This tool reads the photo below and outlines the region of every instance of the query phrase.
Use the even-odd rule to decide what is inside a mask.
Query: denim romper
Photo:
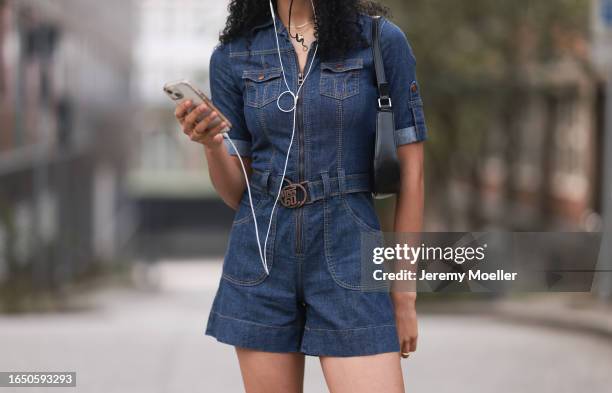
[[[270,275],[266,275],[260,259],[246,189],[235,215],[224,260],[222,276],[212,307],[205,332],[223,343],[268,352],[299,352],[315,356],[358,356],[400,351],[392,303],[386,291],[370,291],[361,284],[361,233],[380,233],[381,229],[371,197],[370,176],[374,145],[377,93],[371,48],[352,50],[341,60],[321,62],[318,55],[302,88],[296,110],[296,132],[289,159],[284,190],[273,217],[266,251]],[[241,156],[251,158],[253,171],[250,181],[262,245],[281,178],[291,135],[293,112],[281,112],[277,106],[277,98],[285,89],[276,44],[274,27],[271,20],[255,27],[249,50],[243,37],[215,47],[210,62],[210,81],[212,101],[234,125],[229,134]],[[390,86],[396,128],[395,141],[398,146],[425,140],[427,133],[419,87],[416,80],[414,55],[405,34],[396,24],[383,17],[381,43],[386,73]],[[276,16],[281,54],[288,83],[293,92],[297,92],[299,72],[297,57],[283,22]],[[372,17],[360,15],[363,35],[371,42]],[[291,108],[292,97],[286,93],[279,101],[282,108]],[[305,67],[305,73],[314,55],[311,48]],[[230,155],[237,153],[228,145]]]

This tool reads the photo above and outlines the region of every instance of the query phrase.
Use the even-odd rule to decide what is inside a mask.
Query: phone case
[[[204,103],[205,103],[219,114],[218,119],[213,122],[211,126],[215,126],[224,120],[229,126],[222,132],[228,132],[231,128],[231,123],[223,114],[219,109],[215,107],[211,100],[201,91],[195,87],[187,80],[182,80],[180,81],[171,82],[165,85],[163,89],[167,96],[178,105],[179,105],[186,101],[191,100],[193,104],[192,109]],[[211,111],[204,112],[201,117],[207,116]]]

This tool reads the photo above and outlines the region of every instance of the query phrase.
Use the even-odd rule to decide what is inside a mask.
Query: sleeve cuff
[[[251,155],[251,143],[247,141],[242,140],[232,139],[233,144],[235,145],[236,149],[232,145],[229,140],[224,138],[224,142],[227,148],[230,155],[238,155],[238,154],[242,157],[247,157]],[[236,151],[237,148],[237,153]]]
[[[422,133],[418,133],[415,126],[405,128],[401,129],[395,131],[396,146],[418,142],[420,142],[426,139],[426,136]]]

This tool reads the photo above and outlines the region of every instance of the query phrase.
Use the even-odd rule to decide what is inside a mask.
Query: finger
[[[196,134],[197,133],[193,133],[189,135],[190,140],[194,142],[203,143],[205,138],[204,136]]]
[[[227,127],[227,125],[226,123],[222,121],[217,125],[213,127],[208,129],[206,132],[208,136],[213,137],[217,135],[222,133]]]
[[[201,104],[193,110],[185,117],[184,126],[186,126],[188,130],[189,130],[193,129],[196,124],[197,120],[200,115],[204,113],[208,110],[208,106],[205,104]]]
[[[203,134],[199,134],[196,136],[197,140],[196,141],[204,144],[208,144],[211,142],[220,143],[223,139],[221,133],[226,127],[226,123],[222,122],[215,127],[205,130]]]
[[[219,144],[222,143],[224,138],[223,137],[221,134],[219,134],[212,137],[212,141]]]
[[[203,134],[208,133],[208,129],[210,126],[212,121],[218,117],[217,113],[213,110],[209,115],[203,118],[194,128],[194,132],[198,134]]]
[[[411,352],[415,352],[417,349],[417,343],[418,339],[417,337],[413,337],[410,341],[409,350]]]
[[[187,115],[188,111],[192,104],[190,100],[187,100],[176,107],[175,112],[175,117],[180,120],[181,120]]]

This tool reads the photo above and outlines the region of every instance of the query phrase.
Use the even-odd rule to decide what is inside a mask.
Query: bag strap
[[[389,96],[389,85],[386,78],[382,53],[380,45],[381,25],[381,16],[373,16],[372,35],[372,44],[374,64],[376,73],[376,78],[379,98],[378,99],[378,106],[379,110],[391,110],[392,106],[391,96]]]

